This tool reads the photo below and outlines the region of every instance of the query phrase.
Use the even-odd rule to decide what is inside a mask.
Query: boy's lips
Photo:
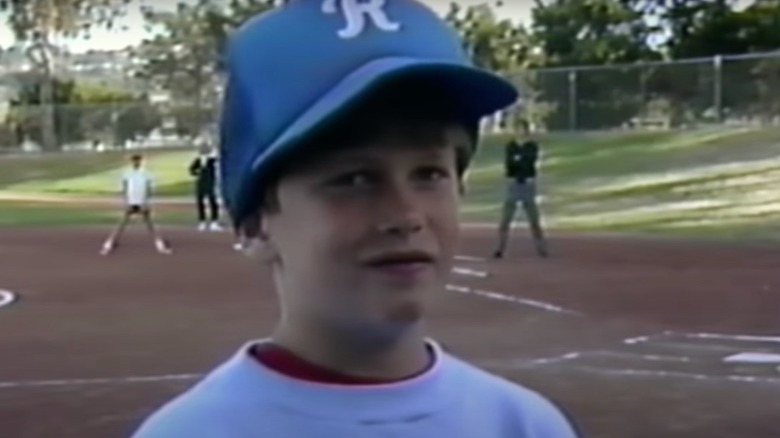
[[[367,258],[363,263],[367,267],[378,270],[381,272],[400,279],[411,279],[430,268],[435,263],[435,257],[430,253],[424,251],[414,250],[396,251],[382,253],[378,255]]]
[[[407,250],[403,251],[390,251],[366,258],[363,263],[369,266],[376,267],[411,264],[428,264],[433,263],[435,258],[431,253],[419,250]]]

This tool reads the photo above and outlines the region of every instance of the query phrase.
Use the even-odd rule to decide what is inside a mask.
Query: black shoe
[[[503,252],[499,250],[500,251],[495,251],[492,258],[499,259],[503,258]]]

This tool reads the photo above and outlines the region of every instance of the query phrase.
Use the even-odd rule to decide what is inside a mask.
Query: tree
[[[152,88],[166,91],[177,107],[170,110],[174,116],[180,113],[180,107],[196,111],[195,119],[192,124],[185,124],[196,129],[208,120],[209,112],[204,103],[214,94],[215,80],[215,52],[214,43],[208,32],[204,15],[212,6],[209,1],[201,1],[194,5],[180,3],[175,12],[159,12],[149,9],[145,10],[145,18],[150,25],[162,27],[163,33],[143,42],[138,51],[138,55],[146,61],[138,75],[149,82]]]
[[[52,82],[53,98],[53,126],[62,144],[101,139],[118,144],[141,135],[145,135],[160,124],[160,119],[146,96],[132,94],[122,90],[55,78]],[[40,88],[44,79],[40,73],[22,74],[18,81],[21,86],[18,96],[11,101],[10,124],[25,137],[41,144],[41,119]]]
[[[514,71],[522,67],[527,67],[533,52],[533,45],[527,29],[521,25],[517,25],[508,20],[498,20],[493,7],[488,4],[484,4],[463,8],[453,1],[445,18],[459,33],[464,40],[465,48],[472,56],[475,63],[480,67],[503,73]]]
[[[731,59],[719,63],[717,56],[740,55],[780,49],[780,0],[757,0],[743,10],[738,9],[736,0],[647,0],[635,4],[647,16],[658,22],[666,35],[661,44],[666,58],[678,60],[698,58],[700,62],[683,62],[654,67],[648,76],[648,87],[654,95],[666,101],[673,114],[683,122],[685,118],[696,120],[713,116],[718,120],[728,112],[734,115],[750,116],[762,104],[776,101],[776,95],[772,98],[772,90],[779,89],[776,78],[777,60]],[[770,110],[758,110],[765,113]]]
[[[550,67],[618,64],[658,58],[658,53],[648,45],[648,39],[656,29],[648,24],[642,11],[635,9],[629,0],[553,0],[545,3],[539,0],[532,12],[532,29],[536,40],[543,49],[547,60],[546,67]]]
[[[23,137],[46,147],[46,134],[58,139],[58,146],[68,142],[71,136],[71,129],[78,124],[65,112],[58,110],[72,98],[74,82],[48,77],[43,73],[36,71],[29,74],[22,75],[18,80],[21,86],[17,97],[10,102],[11,109],[9,118]],[[49,87],[46,92],[40,91],[45,87]]]
[[[537,72],[537,85],[540,89],[541,98],[554,109],[548,122],[551,127],[569,129],[594,129],[620,126],[636,116],[641,107],[639,96],[641,79],[636,68],[568,69],[572,67],[616,65],[656,59],[661,57],[647,42],[655,29],[647,24],[641,11],[637,10],[629,0],[552,0],[545,2],[538,0],[532,12],[532,30],[534,39],[544,53],[544,70]]]
[[[210,31],[210,35],[214,39],[217,50],[221,54],[231,31],[237,28],[249,19],[261,13],[265,12],[288,2],[290,0],[231,0],[227,9],[221,12],[212,8],[206,16]]]
[[[780,12],[780,0],[755,0],[754,3],[740,13],[739,15],[742,21],[742,30],[744,37],[748,42],[747,46],[747,50],[754,52],[759,51],[774,51],[780,49]]]
[[[756,59],[744,59],[725,62],[723,66],[722,82],[729,85],[723,87],[724,92],[723,101],[724,107],[745,117],[756,118],[765,123],[771,122],[780,112],[780,56],[774,57],[763,57]],[[737,36],[741,38],[743,53],[777,51],[780,47],[780,0],[757,0],[747,8],[736,13],[740,26]]]
[[[0,4],[0,12],[8,12],[8,24],[17,40],[28,44],[28,56],[42,76],[42,81],[39,89],[41,110],[41,140],[44,150],[56,150],[60,147],[55,130],[54,110],[52,106],[55,90],[53,70],[57,50],[53,42],[61,38],[69,38],[83,35],[88,36],[91,29],[97,26],[113,27],[115,18],[125,13],[129,0],[78,0],[64,1],[42,0],[2,0]]]
[[[534,85],[534,74],[520,71],[538,65],[542,65],[540,54],[527,28],[520,24],[516,24],[509,20],[498,20],[495,9],[502,7],[503,3],[498,1],[492,4],[485,3],[480,5],[463,8],[458,3],[452,2],[444,19],[457,30],[464,42],[464,47],[470,54],[475,64],[483,68],[488,69],[504,74],[517,85],[523,95],[522,101],[531,102],[535,100]],[[509,116],[501,120],[505,124],[516,124],[517,117],[521,115],[520,107],[509,111]],[[533,112],[532,119],[543,118],[543,107],[530,105],[523,109]]]
[[[147,95],[143,94],[138,95],[116,88],[85,83],[75,83],[69,102],[61,108],[74,114],[77,119],[78,134],[79,140],[92,140],[99,139],[115,145],[121,145],[128,141],[147,135],[162,124],[161,117],[157,108],[151,104]]]
[[[230,32],[249,18],[277,6],[279,2],[272,0],[232,0],[228,5],[212,0],[198,0],[195,4],[179,3],[175,12],[159,11],[150,6],[142,8],[148,25],[161,28],[162,32],[154,38],[144,41],[137,52],[145,62],[138,76],[150,82],[154,88],[165,91],[175,103],[170,106],[168,115],[176,121],[177,132],[182,135],[197,135],[214,116],[219,86],[219,73],[224,45]]]

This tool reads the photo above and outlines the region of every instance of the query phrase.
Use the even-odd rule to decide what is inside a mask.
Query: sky
[[[74,40],[60,41],[60,44],[67,46],[71,52],[84,52],[90,50],[116,50],[138,43],[151,35],[144,30],[142,17],[136,8],[130,8],[129,14],[117,23],[121,29],[111,31],[103,30],[95,30],[89,39],[79,38]],[[530,17],[530,12],[533,2],[529,0],[504,0],[504,6],[495,9],[500,18],[506,18],[515,21],[527,22]],[[6,26],[0,26],[0,47],[6,47],[13,44],[13,36]],[[447,11],[450,0],[421,0],[442,14]],[[457,0],[458,3],[464,6],[486,3],[486,0]],[[162,0],[157,4],[169,3],[172,8],[178,1]],[[4,21],[5,17],[0,16],[0,20]]]

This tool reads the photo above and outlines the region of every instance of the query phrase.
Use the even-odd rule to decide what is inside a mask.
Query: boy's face
[[[132,157],[131,160],[131,164],[133,168],[138,168],[141,166],[142,162],[142,158],[140,157]]]
[[[387,137],[356,147],[337,151],[290,171],[277,185],[277,209],[263,215],[264,229],[276,255],[276,275],[286,310],[306,319],[360,329],[406,327],[420,319],[425,300],[430,294],[443,289],[450,274],[459,232],[458,212],[460,183],[456,167],[456,146],[467,146],[468,136],[463,128],[447,128],[442,140],[433,144],[412,144]]]

